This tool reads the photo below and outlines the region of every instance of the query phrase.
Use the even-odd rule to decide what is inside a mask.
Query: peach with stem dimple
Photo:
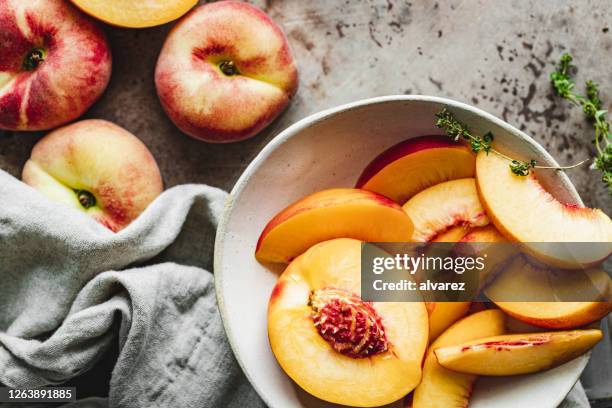
[[[169,34],[161,51],[155,71],[155,80],[158,96],[165,111],[177,127],[194,138],[210,142],[233,142],[252,137],[272,122],[288,104],[296,92],[298,84],[297,69],[286,39],[279,26],[261,10],[247,3],[235,1],[221,1],[197,7],[179,21]]]
[[[62,0],[37,0],[33,1],[11,0],[0,0],[0,129],[18,131],[46,130],[65,124],[79,117],[102,95],[110,79],[112,62],[109,44],[100,28],[86,16]]]
[[[118,231],[124,228],[140,215],[145,209],[161,192],[163,188],[160,172],[154,158],[144,144],[135,136],[126,130],[110,122],[102,120],[84,120],[58,129],[45,136],[35,145],[22,173],[23,181],[51,199],[60,202],[85,213],[113,231]]]

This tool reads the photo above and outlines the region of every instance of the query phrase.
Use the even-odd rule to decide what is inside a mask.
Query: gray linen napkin
[[[13,387],[28,387],[62,383],[90,369],[114,342],[118,342],[120,351],[111,378],[108,400],[90,399],[70,406],[147,407],[259,407],[264,405],[246,380],[235,361],[226,339],[217,308],[212,277],[210,273],[216,224],[227,195],[222,190],[200,185],[178,186],[165,192],[128,228],[117,234],[113,234],[80,212],[50,201],[5,172],[0,171],[0,383]]]

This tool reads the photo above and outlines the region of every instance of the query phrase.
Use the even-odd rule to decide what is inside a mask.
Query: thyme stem
[[[575,84],[570,75],[572,58],[570,54],[565,53],[561,56],[557,70],[550,74],[550,79],[557,94],[571,103],[581,108],[587,118],[591,120],[593,124],[595,132],[594,144],[596,151],[596,156],[593,163],[593,167],[602,172],[602,182],[607,185],[610,195],[612,195],[612,133],[610,130],[612,126],[606,118],[607,111],[601,108],[603,104],[599,96],[599,85],[592,81],[586,81],[586,95],[580,94],[574,91]]]
[[[587,159],[575,164],[567,166],[538,166],[535,160],[525,161],[519,161],[493,148],[492,144],[494,137],[492,133],[488,132],[482,137],[476,136],[472,134],[466,125],[457,120],[451,112],[445,108],[436,115],[437,119],[436,126],[444,130],[447,135],[457,141],[461,139],[467,140],[475,153],[482,151],[495,154],[505,159],[510,162],[509,166],[511,171],[515,174],[521,176],[525,176],[529,175],[532,169],[544,169],[565,170],[575,168],[585,163],[590,159]]]

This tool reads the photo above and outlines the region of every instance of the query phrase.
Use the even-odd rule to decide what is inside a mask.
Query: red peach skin
[[[111,56],[109,46],[102,31],[88,18],[62,0],[0,0],[0,129],[19,131],[29,131],[49,129],[62,125],[79,117],[101,96],[109,81],[111,72]],[[27,58],[32,55],[37,59]]]
[[[193,10],[176,25],[167,38],[158,60],[155,76],[156,87],[162,106],[172,121],[185,133],[197,139],[212,142],[233,142],[252,137],[268,125],[287,105],[297,90],[297,70],[286,39],[282,31],[263,11],[246,3],[231,1],[223,1],[202,6]]]

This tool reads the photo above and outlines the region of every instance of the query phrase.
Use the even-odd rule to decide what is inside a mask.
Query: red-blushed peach
[[[164,24],[179,18],[186,13],[197,4],[198,0],[115,0],[111,1],[89,0],[70,0],[83,11],[96,18],[110,24],[122,27],[135,28],[139,28],[150,27]]]
[[[363,407],[379,406],[399,400],[417,386],[421,379],[421,364],[427,344],[427,314],[423,302],[365,302],[360,299],[361,241],[342,238],[323,242],[314,246],[293,261],[282,274],[270,298],[268,309],[268,331],[271,347],[281,367],[302,388],[320,399],[340,404]]]
[[[482,338],[450,346],[434,347],[434,352],[439,364],[447,369],[462,373],[491,376],[503,376],[527,374],[541,371],[556,367],[585,353],[601,340],[603,333],[599,330],[580,330],[525,334],[511,334]]]
[[[363,171],[357,182],[356,187],[375,192],[386,196],[400,204],[404,204],[407,200],[417,193],[436,184],[449,180],[474,177],[475,171],[475,156],[467,146],[461,143],[455,142],[446,136],[423,136],[410,139],[390,147],[373,160]]]
[[[477,155],[476,166],[476,177],[478,192],[482,203],[489,217],[499,232],[511,241],[521,242],[529,253],[543,262],[565,268],[580,268],[593,265],[602,261],[612,253],[612,220],[601,210],[562,204],[541,186],[533,172],[528,176],[519,176],[512,173],[507,160],[495,154],[481,152]],[[566,246],[547,244],[561,242],[575,243],[586,242],[595,242],[599,244],[588,246],[582,246],[574,250],[568,250]]]
[[[287,207],[270,220],[261,233],[256,247],[255,256],[261,262],[272,262],[281,263],[288,262],[305,251],[316,243],[335,238],[353,238],[368,242],[405,242],[410,239],[413,227],[409,218],[396,203],[381,195],[364,190],[345,188],[337,188],[316,192]]]
[[[467,408],[474,383],[477,377],[474,375],[458,373],[447,369],[439,365],[434,353],[435,349],[462,343],[470,340],[503,334],[505,317],[500,310],[486,310],[468,316],[457,322],[440,335],[428,349],[423,367],[423,379],[413,393],[412,408]]]
[[[61,0],[0,0],[0,129],[19,131],[29,131],[50,129],[74,120],[82,114],[101,96],[109,81],[111,72],[111,54],[105,35],[92,21],[66,2]]]
[[[51,199],[83,211],[114,232],[124,228],[142,213],[145,209],[163,190],[161,175],[155,160],[144,144],[135,136],[126,130],[112,123],[101,120],[84,120],[58,129],[43,137],[33,148],[30,159],[26,162],[22,176],[23,181]]]
[[[235,1],[221,1],[196,8],[181,20],[173,29],[166,40],[157,63],[155,78],[158,95],[165,111],[178,128],[192,137],[211,142],[233,142],[252,137],[265,127],[284,110],[297,90],[298,82],[297,70],[286,39],[282,31],[264,12],[249,4]]]

